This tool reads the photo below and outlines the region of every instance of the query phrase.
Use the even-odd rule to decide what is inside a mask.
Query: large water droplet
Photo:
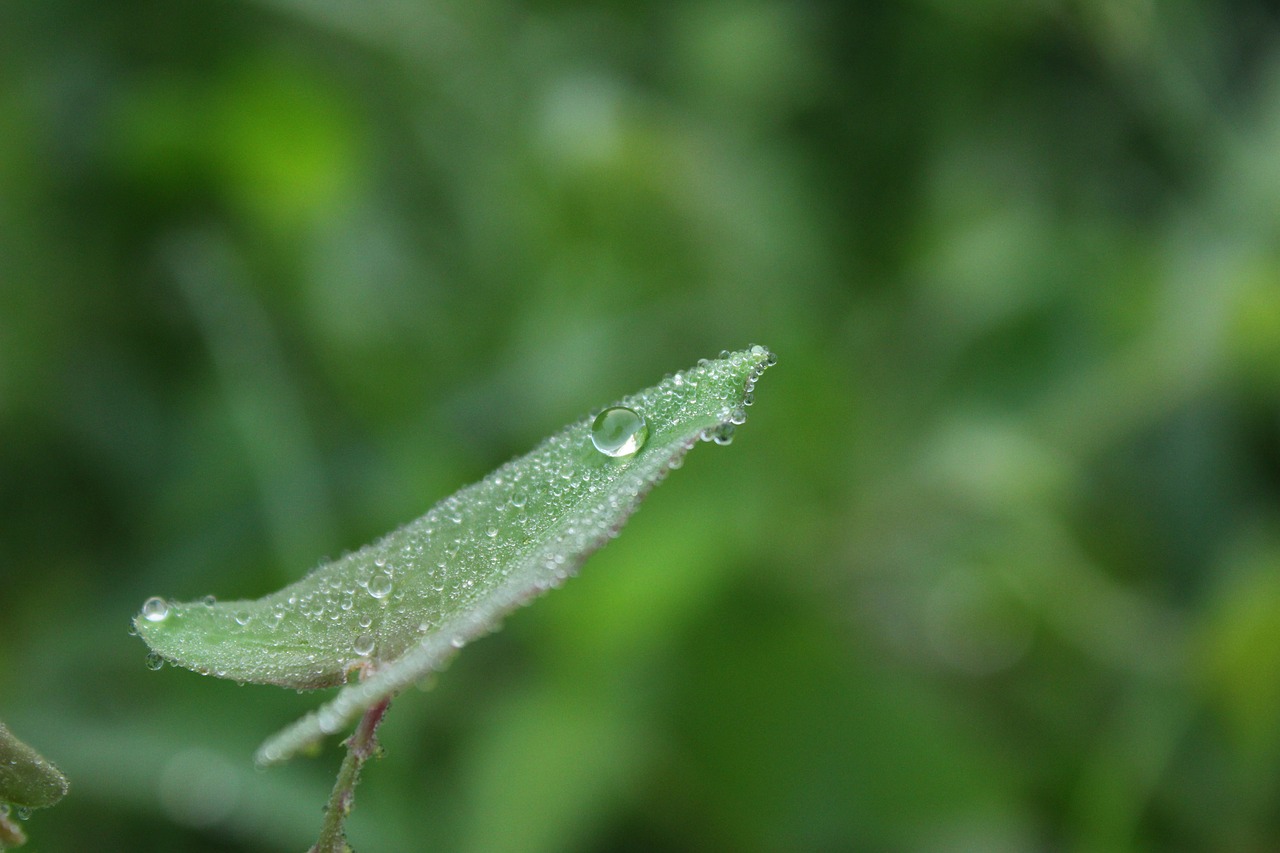
[[[147,668],[154,671],[159,670],[164,666],[164,659],[158,654],[154,652],[150,652],[147,656],[145,661]]]
[[[151,597],[145,601],[142,607],[142,615],[147,621],[154,622],[159,622],[165,620],[169,614],[169,605],[163,598],[157,597]]]
[[[356,654],[363,657],[371,654],[375,645],[375,639],[370,633],[362,633],[356,637],[353,643],[353,649]]]
[[[644,419],[638,412],[626,407],[611,407],[601,412],[594,420],[591,427],[591,440],[596,449],[610,457],[620,457],[634,454],[642,448],[648,436],[648,428]]]
[[[369,580],[367,589],[370,595],[377,599],[382,599],[389,595],[393,587],[393,582],[391,577],[383,573],[377,573]]]

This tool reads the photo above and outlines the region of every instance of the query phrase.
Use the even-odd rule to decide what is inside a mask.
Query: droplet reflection
[[[596,449],[608,456],[619,457],[633,455],[643,447],[648,435],[648,427],[643,417],[636,411],[626,407],[611,407],[601,412],[594,420],[591,427],[591,440]]]

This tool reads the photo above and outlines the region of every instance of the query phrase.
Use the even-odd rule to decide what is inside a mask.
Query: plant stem
[[[375,733],[390,703],[390,699],[385,699],[368,709],[361,719],[355,731],[345,742],[348,751],[341,767],[328,803],[325,808],[325,815],[318,841],[308,853],[351,853],[351,848],[346,842],[344,827],[346,819],[354,807],[354,790],[365,761],[378,751]]]
[[[26,841],[26,837],[19,826],[9,820],[8,809],[0,805],[0,851],[23,845]]]

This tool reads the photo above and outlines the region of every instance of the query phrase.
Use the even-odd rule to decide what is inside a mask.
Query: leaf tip
[[[44,808],[54,805],[65,796],[69,788],[68,780],[57,767],[25,743],[16,738],[0,721],[0,802],[24,808]]]

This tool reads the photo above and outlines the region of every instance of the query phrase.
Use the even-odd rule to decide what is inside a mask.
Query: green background
[[[1280,13],[1274,3],[1125,0],[550,2],[11,0],[0,6],[0,719],[67,772],[71,795],[27,821],[32,851],[302,850],[314,839],[340,748],[263,773],[250,765],[255,745],[320,698],[144,667],[145,647],[126,630],[145,597],[260,596],[407,520],[589,410],[720,351],[763,342],[779,353],[732,448],[700,447],[579,577],[464,652],[431,692],[402,695],[381,732],[388,754],[367,769],[350,832],[359,851],[1055,851],[1280,848]]]

